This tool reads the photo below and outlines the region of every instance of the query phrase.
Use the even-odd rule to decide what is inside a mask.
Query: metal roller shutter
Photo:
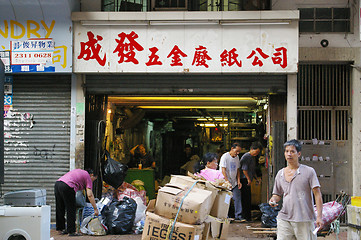
[[[87,75],[85,83],[86,90],[90,94],[103,94],[142,95],[207,95],[211,94],[220,95],[262,95],[274,93],[285,94],[287,91],[287,75],[233,75],[235,74],[223,75],[218,74],[208,75],[168,74],[123,74],[121,75]]]
[[[17,75],[13,76],[13,112],[5,118],[5,142],[4,151],[5,173],[5,182],[2,188],[3,193],[22,189],[43,188],[47,190],[47,204],[51,205],[52,215],[52,220],[55,220],[55,209],[54,184],[57,179],[69,170],[70,141],[71,79],[69,75],[31,75]],[[33,127],[31,127],[31,116],[34,122]]]

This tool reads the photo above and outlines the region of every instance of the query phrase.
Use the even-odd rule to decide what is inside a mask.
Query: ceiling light
[[[198,125],[198,126],[205,127],[217,127],[218,126],[222,127],[226,127],[229,125],[227,124],[217,124],[217,126],[213,123],[201,123],[199,124]]]
[[[223,118],[223,119],[220,117],[214,117],[213,119],[216,121],[228,121],[228,118]],[[211,121],[209,120],[213,118],[197,118],[197,121]]]
[[[242,109],[249,108],[246,106],[202,106],[196,105],[194,106],[138,106],[139,108],[148,109],[201,109],[199,108],[206,109]]]
[[[158,97],[160,96],[154,97],[134,97],[112,96],[108,98],[110,99],[123,100],[136,100],[149,101],[153,100],[170,101],[244,101],[246,100],[251,101],[255,100],[254,98],[250,97],[188,97],[174,96]]]

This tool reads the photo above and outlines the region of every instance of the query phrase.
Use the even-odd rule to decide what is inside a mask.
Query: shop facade
[[[32,5],[30,11],[17,1],[12,11],[10,6],[0,6],[0,55],[6,67],[5,117],[4,126],[5,149],[4,153],[5,181],[1,186],[4,193],[25,188],[46,188],[48,202],[54,208],[53,184],[58,177],[73,168],[93,168],[99,170],[105,148],[115,160],[127,163],[131,160],[130,151],[135,145],[144,144],[157,163],[156,169],[159,179],[179,171],[184,145],[188,143],[201,154],[229,148],[231,142],[240,141],[246,151],[251,141],[262,141],[268,152],[264,153],[269,184],[262,192],[264,202],[276,171],[284,165],[282,143],[287,139],[296,138],[304,142],[302,163],[313,166],[318,173],[325,201],[335,198],[341,190],[353,195],[360,195],[360,175],[357,170],[360,163],[360,65],[360,46],[358,6],[339,0],[331,4],[327,1],[291,2],[284,0],[272,4],[272,11],[198,12],[101,12],[99,7],[83,4],[83,9],[97,12],[80,12],[74,1],[60,2],[44,6]],[[300,15],[298,9],[324,9],[325,3],[332,9],[351,9],[348,17],[350,29],[346,33],[304,32],[299,27]],[[51,48],[40,50],[52,54],[50,59],[40,60],[34,57],[16,62],[12,61],[10,52],[25,55],[28,51],[17,47],[33,38],[44,38]]]
[[[74,1],[33,2],[30,6],[27,2],[17,1],[7,1],[0,4],[0,53],[1,59],[5,65],[4,128],[4,183],[0,185],[2,193],[25,189],[45,189],[47,204],[51,206],[52,211],[55,212],[54,183],[59,177],[75,166],[74,156],[71,152],[72,119],[71,113],[72,64],[72,29],[71,12],[78,10]],[[0,198],[1,203],[4,198]]]
[[[180,173],[179,169],[183,162],[178,156],[182,154],[185,144],[189,143],[200,157],[208,151],[216,152],[221,146],[228,150],[232,142],[240,141],[246,153],[252,141],[262,141],[267,148],[267,138],[273,130],[272,122],[278,121],[283,123],[283,140],[287,138],[296,138],[297,128],[297,75],[298,53],[298,11],[272,11],[272,14],[265,12],[252,13],[248,12],[144,12],[134,13],[126,12],[118,13],[98,12],[94,15],[84,12],[72,13],[74,28],[74,72],[77,76],[77,100],[83,98],[85,109],[84,114],[76,116],[84,121],[84,131],[77,131],[76,143],[85,138],[85,145],[81,144],[80,148],[84,148],[85,157],[84,166],[99,168],[103,150],[107,149],[113,158],[128,164],[131,158],[129,152],[135,145],[144,144],[156,161],[155,175],[162,179],[167,175]],[[209,127],[199,122],[201,118],[214,126]],[[184,120],[194,118],[190,124]],[[218,134],[221,139],[214,137]]]

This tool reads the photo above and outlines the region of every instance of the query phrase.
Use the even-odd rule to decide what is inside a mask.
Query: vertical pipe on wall
[[[297,138],[297,75],[295,74],[291,74],[287,75],[287,127],[287,138],[288,140]]]
[[[76,139],[76,101],[77,97],[76,93],[77,87],[77,79],[75,74],[72,74],[71,79],[71,107],[70,126],[70,170],[76,169],[75,168],[75,157]]]

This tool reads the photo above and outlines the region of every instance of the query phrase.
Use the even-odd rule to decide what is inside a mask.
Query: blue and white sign
[[[51,39],[31,39],[24,41],[11,41],[11,64],[12,72],[54,72],[55,68],[53,65],[52,61],[54,49],[54,41]]]
[[[13,97],[12,95],[4,95],[4,105],[12,105],[12,101]]]

